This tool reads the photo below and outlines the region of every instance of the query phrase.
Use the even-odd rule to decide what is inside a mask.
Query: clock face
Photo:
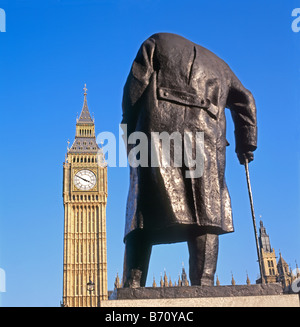
[[[92,189],[96,184],[96,177],[94,173],[92,171],[85,169],[86,170],[81,170],[76,173],[74,177],[74,183],[77,188],[84,191]]]

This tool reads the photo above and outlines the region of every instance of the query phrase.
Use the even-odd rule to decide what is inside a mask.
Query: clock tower
[[[64,236],[63,281],[63,306],[75,307],[100,306],[100,300],[107,300],[107,265],[106,242],[106,212],[107,190],[107,167],[101,149],[96,142],[94,121],[90,114],[87,103],[87,89],[85,84],[83,107],[80,116],[77,120],[75,140],[67,152],[63,168],[63,192],[64,214]],[[89,290],[86,288],[89,282]]]

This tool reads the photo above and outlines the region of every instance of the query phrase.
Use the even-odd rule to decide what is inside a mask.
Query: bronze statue
[[[150,138],[151,132],[166,133],[180,132],[183,136],[185,131],[195,132],[204,132],[204,146],[203,150],[204,168],[202,176],[187,178],[186,173],[189,168],[185,163],[180,167],[175,165],[168,167],[151,167],[151,153],[149,152],[149,166],[130,167],[130,187],[128,197],[125,227],[124,287],[141,287],[145,286],[152,245],[157,244],[187,241],[189,252],[189,276],[192,285],[213,285],[218,253],[218,235],[233,232],[231,202],[224,176],[225,165],[226,133],[225,108],[230,108],[235,127],[236,152],[240,163],[244,164],[245,159],[252,161],[257,142],[256,105],[253,96],[241,83],[225,62],[208,50],[178,35],[166,33],[159,33],[153,35],[142,44],[133,63],[124,88],[123,101],[123,117],[122,124],[127,124],[127,138],[134,132],[142,132]],[[161,148],[158,141],[152,145],[159,154]],[[186,144],[182,146],[184,154],[190,149]],[[171,158],[175,151],[173,146],[171,150]],[[193,155],[196,147],[192,145]]]

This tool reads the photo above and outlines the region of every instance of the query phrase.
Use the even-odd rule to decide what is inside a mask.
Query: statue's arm
[[[139,101],[141,98],[149,83],[151,75],[153,74],[153,59],[155,47],[155,43],[153,39],[150,38],[143,43],[139,50],[135,59],[133,63],[128,77],[124,87],[122,105],[123,113],[123,117],[122,124],[127,124],[128,135],[135,130],[135,127],[138,116]]]
[[[244,156],[246,156],[250,162],[253,160],[253,151],[255,151],[257,147],[257,127],[256,106],[254,98],[251,92],[245,88],[235,75],[233,73],[227,101],[227,106],[231,111],[231,112],[235,127],[236,152],[241,163],[241,164],[245,163],[243,161]]]

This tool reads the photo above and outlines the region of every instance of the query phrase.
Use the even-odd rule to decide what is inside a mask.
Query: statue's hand
[[[254,156],[253,152],[250,151],[242,153],[237,153],[238,158],[241,165],[244,165],[245,163],[245,159],[247,159],[249,163],[250,162],[254,160]]]

